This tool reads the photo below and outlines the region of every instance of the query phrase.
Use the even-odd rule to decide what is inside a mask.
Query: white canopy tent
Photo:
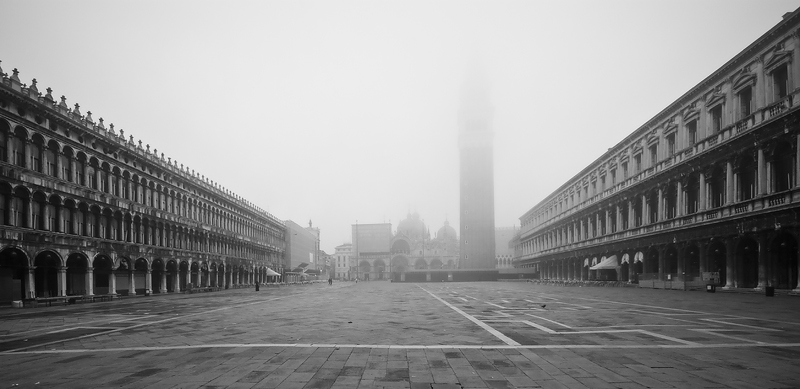
[[[618,260],[616,255],[611,255],[613,256],[603,258],[600,262],[590,268],[590,270],[599,270],[612,269],[616,269],[618,265]]]

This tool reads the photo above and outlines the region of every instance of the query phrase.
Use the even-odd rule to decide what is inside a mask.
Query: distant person
[[[330,287],[331,284],[332,286],[333,280],[332,282],[332,278],[329,277],[328,283]]]

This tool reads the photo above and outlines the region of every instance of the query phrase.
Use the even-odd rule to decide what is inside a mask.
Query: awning
[[[638,252],[635,254],[634,263],[639,262],[643,262],[643,254],[642,252]]]
[[[584,267],[590,266],[589,265],[589,258],[587,257],[584,262]]]
[[[628,255],[627,253],[623,255],[621,262],[622,264],[629,263],[629,253]]]
[[[267,268],[267,276],[280,276],[280,274],[269,268]]]
[[[618,265],[617,257],[616,255],[612,255],[612,256],[606,258],[596,265],[590,267],[590,270],[594,270],[615,269]]]

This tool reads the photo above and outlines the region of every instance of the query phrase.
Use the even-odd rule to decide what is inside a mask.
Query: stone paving
[[[110,302],[30,309],[0,309],[0,388],[73,388],[429,388],[800,388],[800,297],[654,290],[631,288],[586,288],[537,285],[530,283],[440,283],[338,282],[331,286],[324,284],[275,288],[227,290],[213,293],[136,297]]]

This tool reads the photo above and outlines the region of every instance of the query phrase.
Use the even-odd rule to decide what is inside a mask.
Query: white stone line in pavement
[[[464,302],[468,302],[469,300],[466,298],[460,297],[458,298],[464,301]]]
[[[486,304],[494,306],[501,309],[507,309],[506,307],[496,304],[490,302],[484,301],[485,304],[486,302]]]
[[[698,311],[651,305],[632,303],[621,302],[609,300],[603,300],[587,298],[573,297],[576,299],[608,303],[624,305],[628,305],[644,307],[665,310],[670,310],[688,312],[703,315],[708,315],[714,313],[703,311]],[[725,314],[719,314],[719,316],[724,316],[730,319],[756,320],[757,321],[768,321],[771,323],[787,324],[788,325],[800,326],[800,323],[794,322],[790,322],[753,317],[735,315]]]
[[[142,323],[128,327],[120,328],[98,333],[84,335],[71,338],[58,340],[5,351],[0,351],[0,355],[13,353],[33,348],[42,347],[54,344],[61,343],[92,337],[100,336],[132,329],[145,326],[152,325],[174,320],[200,315],[204,315],[218,311],[226,310],[246,306],[270,302],[285,298],[283,297],[276,297],[271,299],[254,301],[239,304],[232,306],[226,306],[201,312],[171,317],[160,320]]]
[[[734,326],[743,327],[758,331],[765,331],[782,332],[783,330],[778,329],[774,329],[761,327],[742,324],[737,323],[733,323],[717,319],[702,318],[702,321],[712,322],[720,324],[725,324],[730,326]]]
[[[526,315],[537,318],[542,320],[547,321],[565,328],[572,329],[572,327],[568,325],[549,319],[531,314],[526,314]]]
[[[609,330],[581,331],[568,331],[560,332],[527,320],[523,320],[519,321],[516,321],[541,330],[549,334],[556,335],[571,335],[594,334],[623,333],[639,333],[686,345],[699,345],[700,343],[685,340],[645,330],[639,329]]]
[[[2,352],[0,356],[5,355],[63,354],[94,353],[140,351],[160,351],[211,348],[339,348],[402,349],[481,349],[488,350],[509,349],[520,350],[543,349],[672,349],[748,348],[762,347],[791,348],[800,347],[800,343],[785,343],[779,344],[757,343],[703,344],[697,343],[695,344],[645,345],[584,345],[580,344],[568,345],[439,345],[364,345],[342,344],[216,344],[146,347],[134,347],[99,349],[42,350],[36,351]]]
[[[723,338],[741,341],[744,342],[756,344],[765,344],[765,342],[758,341],[730,335],[723,334],[720,332],[731,331],[735,331],[737,330],[714,329],[689,329],[690,331],[694,331]]]
[[[418,285],[417,286],[421,289],[426,292],[437,300],[444,304],[468,319],[505,343],[509,345],[514,345],[516,346],[521,345],[519,343],[510,338],[481,321],[463,311],[449,303],[440,298],[431,292],[422,287]]]
[[[577,307],[590,310],[594,308],[586,306],[585,306],[577,304],[569,303],[558,301],[548,301],[547,304],[557,304],[568,305]],[[537,302],[530,300],[526,299],[522,300],[532,304],[540,305],[543,303],[541,302]],[[564,307],[566,309],[570,309],[575,310],[577,309]]]

